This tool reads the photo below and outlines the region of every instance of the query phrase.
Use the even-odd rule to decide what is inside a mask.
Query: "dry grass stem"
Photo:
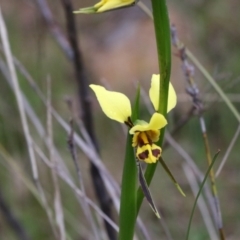
[[[75,144],[74,137],[74,133],[73,122],[71,119],[70,122],[71,130],[68,137],[68,145],[71,155],[77,174],[79,185],[80,188],[83,194],[86,196],[85,188],[81,173],[80,168],[78,164],[78,159]],[[90,225],[94,234],[96,240],[100,239],[99,238],[99,234],[98,233],[99,229],[97,229],[97,227],[93,219],[92,214],[89,207],[88,202],[87,204],[86,199],[85,197],[83,202],[81,202],[81,203],[84,214]]]
[[[62,206],[61,196],[58,178],[56,171],[55,172],[52,168],[51,170],[52,178],[53,179],[54,193],[54,205],[55,217],[57,225],[59,230],[59,235],[61,236],[57,237],[61,240],[65,240],[66,238],[65,226],[64,221],[64,214]],[[53,132],[52,120],[51,107],[51,79],[48,75],[47,80],[47,134],[48,132],[47,137],[49,140],[48,148],[49,150],[49,157],[50,161],[56,169],[57,163],[56,158],[54,153]]]
[[[1,7],[0,10],[0,32],[3,48],[10,74],[12,83],[13,83],[13,88],[17,103],[23,128],[24,134],[27,144],[30,161],[32,169],[33,178],[41,197],[42,202],[45,208],[51,227],[56,238],[57,235],[56,230],[54,226],[52,214],[52,212],[49,206],[40,182],[39,179],[36,161],[35,155],[32,144],[32,140],[29,129],[25,111],[24,109],[24,105],[18,80],[12,56],[8,38],[7,32],[1,10]]]
[[[201,214],[207,230],[209,234],[210,239],[213,240],[217,240],[218,238],[215,228],[214,224],[211,219],[211,217],[209,213],[209,211],[203,197],[201,196],[200,196],[197,203]],[[188,180],[190,186],[195,197],[197,196],[199,186],[192,170],[186,163],[184,164],[183,165],[183,169],[186,176]]]
[[[239,125],[229,145],[224,155],[218,168],[216,172],[216,177],[218,177],[222,170],[234,146],[239,136],[240,132],[240,125]]]

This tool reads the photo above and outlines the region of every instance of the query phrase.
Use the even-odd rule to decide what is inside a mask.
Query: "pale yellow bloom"
[[[166,126],[167,121],[163,115],[159,113],[155,112],[148,123],[142,120],[138,120],[134,123],[132,123],[131,116],[132,115],[131,106],[129,99],[123,94],[118,92],[108,91],[104,87],[97,85],[92,85],[89,86],[95,93],[97,97],[99,103],[104,113],[110,118],[119,122],[127,124],[130,128],[129,132],[132,136],[133,134],[132,145],[136,150],[136,156],[139,160],[144,161],[147,163],[155,163],[159,158],[163,149],[153,143],[159,140],[160,133],[160,129]],[[153,75],[152,80],[150,92],[150,98],[156,110],[158,106],[159,86],[160,79],[158,75]],[[176,105],[176,94],[171,84],[171,88],[169,85],[169,97],[173,99],[168,101],[168,112]]]
[[[133,135],[132,146],[137,148],[136,153],[136,155],[138,159],[146,162],[147,163],[155,163],[158,159],[160,156],[162,151],[160,147],[154,144],[153,143],[153,142],[157,142],[159,139],[160,133],[160,129],[164,127],[167,123],[167,122],[164,116],[158,113],[154,113],[150,120],[150,122],[148,123],[144,121],[137,121],[137,123],[130,129],[129,133]]]
[[[150,98],[155,110],[158,111],[159,103],[159,97],[160,79],[160,75],[153,74],[152,76],[151,83],[151,87],[149,91],[149,94]],[[177,97],[174,89],[170,81],[169,83],[168,101],[168,103],[167,112],[171,111],[176,105],[177,101]]]
[[[98,13],[115,9],[125,7],[134,5],[136,1],[134,0],[101,0],[100,2],[91,7],[84,8],[77,10],[79,11],[74,11],[74,13]]]

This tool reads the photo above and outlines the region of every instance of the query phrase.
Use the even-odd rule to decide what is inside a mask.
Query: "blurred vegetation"
[[[140,82],[146,91],[149,89],[151,74],[157,72],[157,59],[153,26],[151,21],[142,10],[136,7],[95,15],[77,15],[76,19],[81,49],[90,82],[105,84],[110,88],[124,93],[133,99],[135,90],[134,83]],[[180,2],[176,0],[169,0],[171,22],[175,24],[180,38],[215,78],[227,94],[235,95],[234,105],[240,111],[240,95],[239,74],[240,51],[239,42],[240,37],[239,14],[240,2],[235,0],[225,1],[185,0]],[[42,18],[39,10],[34,1],[25,0],[15,1],[2,0],[0,5],[5,19],[12,51],[33,77],[45,94],[47,90],[46,83],[47,75],[52,79],[52,105],[67,122],[72,115],[66,103],[66,97],[73,99],[76,112],[79,116],[74,74],[72,66],[52,37]],[[182,198],[164,172],[159,166],[150,188],[155,200],[174,239],[184,239],[187,225],[194,199],[183,171],[181,158],[176,151],[169,147],[163,153],[164,158],[186,193],[187,198]],[[39,203],[14,172],[6,166],[0,156],[0,191],[14,214],[24,227],[33,240],[54,239],[45,212]],[[0,94],[0,142],[31,179],[31,172],[26,145],[14,96],[0,70],[1,89]],[[239,239],[240,209],[238,204],[240,199],[239,160],[240,139],[238,139],[217,181],[225,232],[228,239]],[[107,119],[102,113],[97,103],[93,99],[94,120],[102,158],[107,168],[120,183],[125,143],[125,136],[117,124]],[[220,159],[224,154],[239,124],[222,100],[214,102],[205,101],[206,108],[205,115],[212,154],[221,148]],[[192,157],[203,172],[207,169],[204,148],[199,123],[195,116],[187,123],[174,137]],[[65,183],[61,182],[61,190],[63,205],[78,223],[84,224],[82,212],[73,193]],[[18,73],[19,80],[22,89],[41,121],[46,127],[46,108],[22,75]],[[75,179],[76,175],[67,146],[67,135],[54,120],[54,142]],[[165,239],[162,228],[152,212],[144,201],[140,214],[153,239]],[[175,55],[175,49],[173,48],[172,81],[179,95],[185,94],[185,82],[179,59]],[[197,209],[191,231],[191,240],[209,239],[200,213]],[[172,129],[180,117],[185,115],[191,105],[191,99],[180,101],[170,116],[168,130]],[[88,171],[88,163],[79,151],[79,156],[86,186],[87,196],[95,199]],[[65,32],[65,19],[60,1],[48,1],[55,18]],[[42,176],[41,181],[49,199],[51,199],[53,187],[50,172],[46,167],[39,167]],[[0,212],[0,238],[6,240],[17,239],[12,230],[6,222],[4,216]],[[196,68],[196,81],[202,93],[214,94],[214,91]],[[68,232],[72,239],[90,239],[83,233],[81,237],[72,224],[67,223]],[[96,1],[73,1],[75,9],[90,5]],[[143,116],[148,119],[147,111],[142,107]],[[43,146],[41,140],[36,136],[38,143]],[[220,164],[217,160],[215,168]],[[0,58],[4,57],[1,51]]]

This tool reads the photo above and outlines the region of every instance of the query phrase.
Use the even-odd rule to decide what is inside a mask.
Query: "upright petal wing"
[[[157,111],[158,110],[159,100],[159,95],[160,79],[160,75],[153,74],[152,77],[151,83],[151,87],[149,91],[149,94],[150,98],[155,110]],[[174,89],[170,81],[169,85],[168,100],[167,112],[171,111],[176,105],[177,101],[177,97]]]
[[[151,118],[149,123],[146,123],[142,125],[139,124],[132,127],[129,132],[130,134],[134,134],[136,132],[142,132],[152,130],[158,130],[166,126],[167,122],[167,121],[163,115],[158,113],[154,113],[152,117]]]
[[[103,111],[106,115],[108,117],[119,122],[123,123],[128,120],[129,117],[131,117],[131,105],[129,100],[124,94],[117,92],[109,91],[104,88],[104,87],[97,85],[95,85],[91,84],[90,87],[95,93],[99,103]]]

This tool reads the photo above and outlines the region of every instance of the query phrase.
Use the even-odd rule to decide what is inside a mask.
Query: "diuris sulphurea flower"
[[[150,164],[155,163],[158,161],[161,155],[162,151],[161,147],[155,144],[159,140],[160,134],[160,130],[167,125],[167,121],[161,113],[154,112],[149,122],[141,120],[132,121],[132,111],[130,101],[124,94],[117,92],[107,90],[101,86],[92,84],[90,87],[95,93],[98,101],[105,115],[111,119],[126,124],[129,128],[129,134],[133,135],[132,140],[132,145],[134,149],[138,171],[139,182],[143,192],[150,206],[158,218],[160,218],[157,208],[153,200],[143,173],[140,161]],[[149,92],[150,99],[156,111],[158,110],[159,101],[160,79],[160,75],[153,75]],[[167,109],[167,113],[176,106],[177,99],[175,91],[171,83],[169,83],[169,88]],[[164,162],[164,168],[182,195],[185,196],[179,185]],[[163,160],[161,159],[162,164]]]
[[[87,14],[94,13],[99,13],[112,10],[119,8],[129,7],[135,5],[135,3],[138,1],[134,0],[102,0],[96,4],[95,5],[90,7],[82,8],[76,11],[73,12],[76,13],[83,13]]]
[[[167,121],[163,115],[159,113],[155,112],[148,123],[142,120],[138,120],[133,123],[131,119],[132,111],[130,102],[128,98],[123,94],[118,92],[108,91],[104,87],[97,85],[90,85],[90,87],[95,93],[99,103],[103,111],[109,118],[125,124],[130,127],[129,133],[133,136],[132,141],[132,145],[136,150],[136,156],[138,160],[143,161],[147,163],[156,163],[160,156],[162,151],[162,149],[154,143],[158,141],[160,134],[160,129],[166,126]],[[156,110],[158,109],[159,89],[160,85],[159,82],[159,75],[152,75],[151,87],[149,91],[149,95],[155,109]],[[174,88],[170,82],[169,89],[168,112],[175,107],[176,103],[176,94]]]

